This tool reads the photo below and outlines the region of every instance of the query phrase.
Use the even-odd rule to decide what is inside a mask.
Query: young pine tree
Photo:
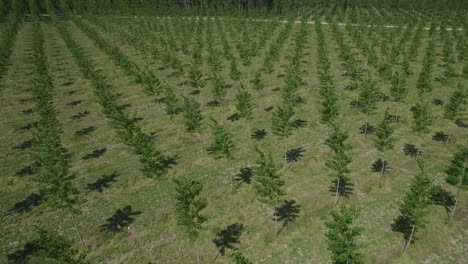
[[[176,185],[175,189],[176,193],[175,197],[176,201],[175,205],[177,225],[183,227],[185,232],[190,239],[190,240],[195,241],[197,249],[197,263],[200,263],[198,240],[198,235],[202,228],[203,223],[207,221],[206,216],[202,215],[201,211],[206,207],[207,203],[206,199],[200,198],[200,195],[203,189],[203,185],[199,181],[185,178],[181,179],[177,179],[174,181]]]
[[[291,119],[294,114],[294,110],[291,104],[286,104],[286,103],[281,106],[278,106],[276,110],[273,112],[272,119],[272,130],[274,134],[278,136],[283,140],[284,146],[284,166],[287,162],[287,152],[288,148],[287,143],[287,138],[292,134],[293,124]]]
[[[262,79],[261,72],[257,72],[254,77],[254,78],[251,82],[255,90],[262,90],[264,88],[264,84]]]
[[[241,252],[237,251],[236,251],[229,255],[230,257],[230,258],[234,264],[253,264],[253,262],[249,261]]]
[[[214,141],[210,148],[211,153],[215,154],[215,158],[220,158],[224,157],[231,161],[234,158],[232,154],[233,148],[234,150],[233,136],[232,132],[218,122],[212,118],[213,123],[211,127],[212,127],[212,133]]]
[[[413,127],[413,131],[417,133],[420,136],[429,133],[430,131],[429,127],[432,125],[434,117],[432,115],[429,110],[429,105],[425,102],[419,101],[416,105],[413,110],[413,118],[414,122]],[[418,146],[418,152],[416,156],[416,160],[419,156],[420,150],[420,146]]]
[[[423,163],[418,159],[418,164],[420,168],[420,172],[416,175],[411,184],[409,189],[405,195],[400,206],[400,216],[395,221],[394,226],[397,231],[402,232],[405,239],[405,244],[402,255],[405,253],[412,241],[415,234],[419,229],[424,228],[427,222],[427,217],[430,211],[429,207],[433,202],[431,198],[435,190],[433,181],[425,172]]]
[[[266,203],[272,205],[277,205],[281,196],[285,194],[282,188],[285,182],[281,179],[281,175],[279,172],[279,166],[274,163],[271,153],[267,155],[258,149],[255,150],[259,154],[259,158],[256,162],[256,166],[254,170],[255,180],[254,186],[259,202]],[[275,221],[275,238],[277,235],[277,227],[276,223],[279,221]],[[275,214],[275,220],[277,220],[277,216]]]
[[[463,84],[459,82],[457,89],[452,95],[449,100],[449,101],[445,107],[444,116],[444,118],[451,119],[449,120],[454,120],[460,116],[464,111],[466,103],[466,93],[464,90]]]
[[[335,177],[334,181],[335,185],[335,206],[337,205],[341,196],[347,194],[346,186],[350,180],[349,176],[350,170],[348,166],[352,160],[348,153],[349,150],[351,150],[351,146],[345,143],[349,136],[346,132],[341,130],[337,125],[333,125],[333,131],[331,135],[325,140],[325,144],[334,152],[332,158],[324,163],[329,168],[336,172],[332,175]]]
[[[212,95],[215,101],[216,100],[218,102],[222,102],[226,95],[226,90],[223,78],[222,79],[221,73],[217,71],[213,74],[212,83]]]
[[[240,72],[238,68],[237,63],[235,58],[233,58],[231,59],[230,70],[230,78],[234,81],[235,81],[239,80],[240,76]]]
[[[399,112],[399,107],[400,103],[404,100],[407,94],[408,89],[407,86],[407,82],[405,74],[396,72],[393,72],[391,80],[391,85],[392,83],[390,90],[391,95],[396,102],[397,102],[396,117],[397,118],[398,118]]]
[[[359,102],[360,111],[366,114],[364,134],[367,135],[368,125],[368,117],[375,112],[378,103],[380,99],[380,94],[377,85],[373,79],[367,78],[362,85],[362,89],[359,95],[359,99],[358,104]]]
[[[388,114],[388,110],[384,113],[384,117],[380,124],[378,126],[376,132],[376,137],[374,141],[375,145],[378,150],[382,152],[383,158],[382,158],[381,181],[382,181],[384,177],[386,162],[384,155],[385,151],[393,149],[394,139],[392,136],[393,133],[392,120],[391,116]]]
[[[203,118],[202,113],[201,115],[200,104],[196,99],[189,97],[184,97],[184,101],[182,106],[182,110],[184,114],[185,122],[185,126],[187,131],[192,132],[198,130],[201,126],[201,122]]]
[[[169,86],[165,86],[167,87],[164,90],[164,101],[166,108],[166,113],[169,115],[174,115],[178,113],[179,113],[180,109],[179,105],[179,101],[177,97],[173,88]]]
[[[331,211],[330,214],[333,218],[325,223],[327,230],[325,234],[327,238],[327,247],[331,254],[333,263],[340,264],[357,264],[364,263],[363,258],[359,251],[362,247],[355,239],[360,236],[362,232],[362,228],[353,226],[353,222],[359,217],[359,210],[353,207],[343,207],[338,211]]]
[[[458,202],[460,194],[462,188],[465,189],[468,185],[468,172],[466,168],[468,161],[468,146],[458,146],[449,165],[445,171],[447,175],[446,182],[456,187],[457,189],[457,194],[454,206],[451,213],[450,221],[452,221]]]
[[[321,104],[322,106],[320,110],[321,116],[321,120],[324,124],[325,123],[333,122],[338,115],[339,115],[338,101],[335,88],[332,83],[327,83],[320,86]]]
[[[238,95],[236,97],[237,101],[236,108],[239,113],[241,117],[249,119],[252,118],[251,96],[246,89],[242,83],[241,87],[238,91]]]

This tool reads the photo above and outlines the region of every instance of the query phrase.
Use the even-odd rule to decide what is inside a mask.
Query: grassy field
[[[293,119],[302,121],[288,140],[289,148],[298,148],[304,156],[282,168],[286,194],[283,199],[294,199],[300,207],[299,218],[287,225],[275,239],[273,230],[272,208],[258,202],[252,184],[244,183],[237,187],[233,180],[241,168],[254,166],[257,156],[253,148],[271,151],[279,164],[283,159],[283,142],[271,133],[271,110],[282,103],[281,95],[289,57],[295,45],[294,36],[299,32],[300,24],[294,23],[271,74],[263,73],[264,90],[254,90],[250,81],[263,66],[264,58],[286,23],[277,23],[264,48],[252,57],[252,64],[247,66],[238,61],[242,81],[229,79],[230,61],[222,57],[222,75],[227,85],[227,96],[219,106],[209,106],[212,99],[209,79],[205,88],[195,89],[189,85],[189,71],[196,34],[194,28],[202,24],[203,58],[203,78],[211,78],[206,46],[210,40],[215,49],[222,52],[221,32],[225,33],[231,51],[236,60],[240,55],[236,44],[245,30],[251,34],[250,41],[259,42],[264,29],[274,22],[263,22],[222,19],[220,31],[212,19],[197,21],[178,18],[156,18],[74,17],[75,21],[65,20],[60,21],[90,60],[111,86],[111,90],[126,113],[133,113],[143,131],[154,134],[155,147],[165,154],[176,156],[176,163],[165,176],[155,179],[147,179],[140,173],[138,158],[129,147],[120,141],[97,100],[90,80],[84,77],[54,23],[45,19],[40,23],[45,39],[44,48],[53,85],[54,104],[62,129],[62,143],[69,151],[76,184],[86,200],[77,219],[88,250],[86,259],[92,263],[194,263],[196,248],[175,223],[173,178],[188,177],[200,180],[204,185],[203,195],[209,202],[203,213],[208,219],[199,238],[202,263],[210,263],[218,252],[212,241],[218,231],[237,221],[245,225],[238,249],[255,263],[330,263],[330,255],[326,248],[324,223],[334,208],[334,193],[329,190],[332,178],[325,162],[332,154],[323,142],[332,130],[320,121],[320,105],[316,24],[307,24],[307,40],[301,64],[302,82],[299,93],[304,102],[298,105]],[[329,25],[323,25],[332,73],[338,96],[340,113],[337,123],[350,133],[352,149],[351,177],[354,189],[351,195],[340,200],[340,205],[354,205],[362,210],[356,225],[365,228],[359,240],[365,247],[362,251],[366,263],[467,263],[467,192],[462,190],[458,209],[451,224],[443,207],[432,205],[427,227],[417,234],[417,240],[400,259],[404,241],[400,233],[393,232],[390,225],[398,215],[400,202],[418,168],[415,159],[404,154],[404,144],[420,144],[428,174],[439,184],[454,194],[457,190],[445,182],[445,169],[458,144],[466,144],[467,128],[443,118],[444,107],[431,103],[430,109],[436,118],[429,134],[420,136],[412,132],[412,114],[410,109],[419,99],[416,85],[429,39],[429,31],[424,29],[408,81],[409,93],[399,108],[401,122],[395,125],[395,148],[385,153],[390,167],[383,184],[379,184],[380,174],[372,171],[371,166],[381,155],[374,146],[373,134],[365,136],[358,131],[365,121],[365,115],[350,105],[360,91],[345,89],[350,81],[343,64],[339,47]],[[21,207],[17,204],[37,192],[37,184],[26,168],[32,163],[28,145],[37,116],[34,112],[31,89],[33,66],[31,21],[24,20],[19,28],[7,71],[1,80],[0,113],[0,146],[0,179],[1,263],[15,260],[7,256],[22,248],[34,236],[33,225],[45,225],[74,240],[80,248],[69,214],[51,210],[40,203]],[[79,27],[76,20],[95,29],[105,41],[116,46],[135,64],[147,68],[176,90],[177,95],[193,96],[202,104],[203,126],[201,132],[187,133],[184,128],[182,115],[168,116],[160,96],[149,96],[135,78],[127,73]],[[433,90],[424,96],[427,100],[440,99],[446,104],[458,81],[466,86],[466,80],[459,76],[451,85],[438,80],[443,77],[442,51],[444,42],[443,30],[437,30],[435,38],[436,60],[432,72]],[[210,116],[225,125],[234,133],[234,160],[214,159],[207,150],[211,143]],[[131,225],[136,232],[111,234],[100,231],[100,226],[118,209],[127,205],[139,213]],[[381,42],[388,42],[389,48],[397,44],[405,29],[378,27],[354,27],[369,38],[364,40],[375,47],[378,57],[382,58]],[[362,69],[374,77],[384,94],[389,95],[390,84],[368,62],[368,58],[352,39],[348,27],[338,26]],[[228,120],[235,112],[236,95],[241,81],[252,95],[253,119]],[[170,42],[175,37],[173,51],[182,64],[183,73],[148,54],[153,49],[163,50],[168,47],[162,40]],[[380,122],[386,109],[395,115],[397,103],[389,99],[379,103],[377,113],[369,117],[369,123],[374,126]],[[115,172],[113,180],[100,191],[92,189],[91,184]],[[432,139],[438,130],[452,136],[449,144]],[[268,132],[263,140],[252,139],[251,134],[260,128]],[[411,38],[404,43],[403,57],[407,52],[416,30],[411,28]],[[139,46],[123,34],[143,39]],[[455,69],[461,69],[464,60],[454,62]],[[188,54],[181,50],[183,41],[187,41]],[[216,262],[229,263],[228,257],[219,257]],[[206,27],[212,27],[212,38],[206,36]],[[84,136],[76,133],[84,129],[91,131]],[[453,31],[446,31],[446,35],[458,37]],[[417,26],[431,26],[422,20]],[[85,116],[79,119],[71,117],[80,113]],[[137,47],[149,47],[146,53]],[[401,69],[400,61],[392,68]],[[95,150],[101,155],[89,156]],[[467,121],[466,111],[461,120]]]

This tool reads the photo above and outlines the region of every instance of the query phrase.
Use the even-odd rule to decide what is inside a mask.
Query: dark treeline
[[[351,8],[383,8],[389,11],[394,10],[415,10],[427,12],[438,12],[452,10],[459,12],[465,12],[468,8],[468,2],[461,0],[390,0],[386,1],[374,0],[51,0],[57,10],[70,10],[75,13],[84,14],[117,15],[201,15],[217,16],[226,15],[284,16],[300,14],[309,14],[315,11],[344,9]],[[25,0],[0,0],[0,12],[3,16],[14,8],[26,10]],[[46,9],[45,4],[46,0],[37,0],[40,12]]]

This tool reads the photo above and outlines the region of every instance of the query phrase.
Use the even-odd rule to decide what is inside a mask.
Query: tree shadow
[[[437,133],[436,131],[432,138],[435,141],[446,143],[447,142],[449,138],[449,134],[447,134],[442,131],[438,131]]]
[[[464,128],[468,128],[468,124],[461,119],[457,119],[455,122],[455,124],[459,127]]]
[[[132,104],[130,103],[125,103],[127,104],[122,104],[118,106],[119,109],[124,110],[130,107],[132,107]]]
[[[67,93],[70,95],[72,95],[80,91],[78,90],[72,90]]]
[[[398,217],[394,219],[393,223],[391,225],[392,231],[401,233],[406,242],[408,240],[411,234],[413,225],[411,220],[410,217],[403,215],[399,215]],[[413,235],[411,243],[414,243],[416,239],[415,235],[414,235]],[[417,225],[415,228],[414,234],[415,234],[418,229]]]
[[[68,81],[60,85],[63,86],[69,86],[73,84],[75,82],[72,81]]]
[[[274,108],[274,106],[272,106],[264,108],[265,111],[268,112],[272,111]]]
[[[279,235],[286,226],[290,223],[295,221],[301,211],[301,206],[296,204],[296,200],[284,200],[284,202],[280,205],[276,207],[275,208],[274,216],[275,216],[274,220],[278,222],[283,222],[282,226],[278,232],[277,235]]]
[[[228,120],[232,122],[237,121],[241,118],[240,117],[239,112],[238,114],[237,112],[233,114],[228,117],[227,116],[227,120]]]
[[[380,96],[382,102],[385,102],[389,100],[391,98],[389,96],[383,93],[381,93]]]
[[[87,189],[91,191],[98,190],[96,191],[102,192],[105,190],[103,189],[109,188],[111,183],[116,182],[116,179],[119,175],[115,171],[111,174],[104,174],[98,179],[95,182],[87,184],[86,190]]]
[[[218,249],[218,253],[213,261],[216,260],[219,255],[224,256],[226,251],[226,249],[237,249],[234,245],[240,243],[240,241],[239,240],[244,228],[243,224],[237,223],[235,223],[228,226],[224,229],[217,233],[215,238],[212,239],[212,241]]]
[[[403,151],[406,156],[415,157],[418,155],[418,148],[413,144],[408,144],[408,143],[404,145],[404,147]],[[421,153],[423,152],[419,150],[419,155],[423,154]]]
[[[88,126],[90,127],[84,128],[75,132],[75,136],[80,137],[85,136],[96,130],[96,127],[92,126]]]
[[[433,99],[432,103],[437,106],[442,106],[444,103],[444,101],[440,99]]]
[[[352,100],[350,103],[351,108],[356,109],[360,108],[359,107],[359,101],[357,100]]]
[[[366,130],[366,123],[364,124],[359,128],[360,134],[365,134],[366,132],[368,133],[366,134],[371,134],[375,132],[375,127],[371,125],[368,122],[367,125],[367,131]]]
[[[400,123],[400,116],[398,115],[389,115],[389,116],[393,121],[393,123],[398,123],[396,124]]]
[[[193,95],[199,95],[201,93],[200,90],[196,89],[197,90],[193,90],[188,94]]]
[[[258,141],[264,139],[267,133],[264,129],[259,129],[255,131],[251,134],[251,138],[254,139]]]
[[[36,241],[32,241],[27,243],[26,243],[23,247],[7,255],[7,259],[12,263],[20,264],[24,264],[29,263],[29,259],[33,254],[41,249],[41,248],[37,243]]]
[[[249,167],[242,167],[244,168],[240,168],[239,172],[234,179],[234,181],[238,183],[236,187],[237,188],[243,183],[247,184],[251,184],[252,179],[253,175],[253,169]]]
[[[163,98],[158,98],[154,99],[155,104],[156,103],[159,103],[160,104],[165,102],[165,98],[161,97]]]
[[[106,219],[107,223],[100,226],[101,230],[101,231],[106,232],[115,233],[119,232],[123,230],[131,224],[135,220],[133,216],[140,215],[142,211],[133,211],[131,206],[127,205],[121,209],[116,210],[116,212],[111,217]]]
[[[97,158],[103,155],[107,150],[107,148],[100,148],[102,149],[98,149],[93,151],[92,152],[87,154],[82,157],[83,160],[88,160],[93,158]]]
[[[32,142],[33,144],[32,140],[28,140],[12,148],[15,149],[23,150],[30,149],[32,146]]]
[[[182,87],[180,86],[185,86],[189,84],[189,81],[185,80],[186,81],[183,81],[177,84],[177,86]]]
[[[220,105],[220,103],[218,101],[214,100],[211,101],[206,104],[206,105],[210,107],[215,107]]]
[[[77,100],[70,102],[65,105],[69,106],[76,106],[82,103],[84,101],[82,100]]]
[[[28,196],[22,200],[16,203],[15,204],[13,208],[8,211],[10,213],[23,213],[31,211],[33,206],[34,207],[40,205],[44,200],[42,194],[38,193],[33,193]]]
[[[286,159],[287,163],[290,163],[297,162],[303,158],[305,150],[301,147],[297,147],[299,148],[293,148],[288,150],[286,154]]]
[[[85,111],[79,112],[79,113],[72,116],[71,117],[72,120],[80,120],[84,117],[90,114],[90,112],[86,110]]]
[[[31,102],[35,99],[33,98],[24,98],[19,100],[21,104],[27,103],[30,102]]]
[[[302,128],[306,126],[307,125],[307,121],[306,121],[302,119],[297,119],[293,121],[293,127],[296,128]]]
[[[391,168],[388,161],[385,161],[385,164],[384,164],[382,159],[378,159],[372,164],[371,168],[373,172],[376,172],[381,173],[383,168],[383,172],[386,173],[391,169]]]
[[[24,113],[22,114],[29,115],[33,113],[33,109],[31,108],[27,108],[29,109],[25,109],[20,112]]]
[[[29,165],[25,167],[15,173],[15,175],[21,177],[33,175],[35,174],[35,172],[32,165]]]
[[[277,92],[281,90],[281,89],[282,88],[278,87],[271,90],[274,92]]]
[[[443,206],[446,212],[448,217],[450,218],[450,215],[449,215],[451,211],[453,206],[455,205],[456,199],[454,195],[448,191],[447,191],[440,186],[438,184],[435,188],[431,198],[437,206],[438,205]]]
[[[16,131],[20,131],[29,130],[33,128],[35,124],[36,123],[29,123],[23,126],[21,126],[15,129]]]
[[[231,84],[226,84],[225,83],[224,88],[228,89],[233,87],[233,85]]]
[[[135,117],[131,119],[131,122],[136,123],[137,123],[143,120],[143,118],[141,117]]]
[[[340,179],[339,183],[338,192],[339,198],[343,197],[348,198],[353,193],[354,189],[353,187],[354,185],[351,181],[350,179]],[[332,181],[330,186],[329,187],[329,192],[333,194],[331,195],[336,195],[338,183],[338,181],[335,177]]]

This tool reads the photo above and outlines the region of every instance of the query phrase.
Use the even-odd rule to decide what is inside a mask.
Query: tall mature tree
[[[199,102],[194,98],[190,97],[183,97],[184,101],[182,106],[182,110],[184,114],[184,118],[186,119],[185,124],[186,130],[190,132],[197,130],[201,127],[201,123],[203,119],[200,108],[201,106]]]
[[[460,116],[463,112],[465,108],[466,102],[466,93],[464,89],[463,84],[460,82],[456,90],[449,99],[449,101],[445,107],[444,118],[451,119],[449,120],[454,120]]]
[[[292,105],[285,102],[282,106],[278,106],[276,110],[273,112],[272,119],[272,128],[273,134],[277,135],[283,140],[284,146],[284,166],[287,162],[287,149],[288,151],[287,138],[292,134],[293,124],[291,119],[294,114],[294,110]]]
[[[359,210],[354,207],[343,207],[339,210],[330,212],[332,219],[324,224],[328,229],[325,234],[327,238],[327,248],[332,254],[332,262],[338,264],[355,264],[364,263],[362,255],[359,251],[362,247],[355,239],[361,235],[362,228],[353,226],[353,222],[359,217]]]
[[[246,89],[242,83],[241,87],[238,91],[238,95],[236,97],[237,101],[236,108],[239,113],[240,116],[244,118],[248,118],[248,119],[252,118],[252,113],[251,96]]]
[[[231,161],[234,158],[232,154],[233,148],[234,150],[233,136],[232,132],[226,127],[222,125],[214,119],[212,119],[213,124],[212,125],[212,133],[214,141],[209,150],[214,154],[216,158],[220,158],[224,157]]]
[[[334,181],[336,185],[335,192],[335,207],[338,203],[341,195],[346,194],[346,185],[350,180],[349,176],[350,170],[348,166],[352,161],[351,157],[349,156],[348,152],[351,148],[351,146],[345,143],[349,136],[346,132],[340,129],[338,125],[333,125],[333,130],[331,134],[325,141],[325,143],[334,153],[333,157],[325,162],[325,165],[336,173],[332,174],[337,178]]]
[[[202,183],[196,180],[184,178],[174,180],[176,185],[175,189],[176,193],[175,197],[176,201],[175,207],[177,224],[183,227],[185,232],[192,241],[195,241],[197,249],[197,263],[200,263],[198,240],[198,236],[204,222],[206,223],[207,217],[201,214],[201,212],[207,205],[206,199],[200,197],[203,187]]]
[[[415,177],[412,182],[409,189],[405,195],[400,206],[400,216],[395,219],[393,226],[395,230],[403,233],[405,240],[405,244],[402,255],[407,251],[407,250],[412,241],[415,234],[419,229],[424,228],[427,222],[427,217],[430,211],[429,206],[434,202],[431,198],[435,190],[434,186],[433,179],[427,176],[422,161],[418,160],[420,171]]]
[[[255,178],[254,176],[255,182],[254,187],[256,191],[257,197],[260,202],[265,203],[272,205],[278,204],[280,197],[285,194],[282,188],[284,184],[284,180],[281,179],[281,175],[279,171],[279,166],[274,163],[271,153],[267,155],[258,149],[255,151],[260,155],[256,162],[256,166],[254,170]],[[277,226],[275,221],[275,232],[275,236],[277,236]],[[277,221],[276,216],[275,214],[275,219]]]
[[[360,93],[358,102],[360,111],[366,114],[364,134],[367,135],[368,129],[368,117],[375,112],[378,103],[380,99],[380,93],[376,83],[373,79],[367,78],[362,84],[362,89]]]
[[[378,126],[376,132],[376,137],[374,141],[375,145],[378,150],[382,152],[383,157],[382,160],[381,177],[381,181],[383,180],[384,176],[386,163],[385,156],[385,151],[393,149],[394,139],[392,136],[393,132],[392,121],[392,119],[387,110],[384,115],[384,117],[380,124]]]
[[[447,175],[446,182],[456,187],[457,187],[457,194],[454,206],[450,217],[450,221],[452,221],[458,202],[460,193],[462,188],[464,189],[468,187],[468,172],[466,168],[468,161],[468,147],[461,145],[457,147],[457,151],[455,152],[451,161],[449,165],[445,171]]]
[[[429,133],[430,131],[429,127],[432,125],[434,117],[432,115],[429,110],[429,107],[427,103],[422,101],[419,101],[413,109],[413,121],[414,119],[413,130],[414,132],[418,133],[419,137],[420,135]],[[419,157],[420,150],[420,146],[419,144],[416,159]]]

